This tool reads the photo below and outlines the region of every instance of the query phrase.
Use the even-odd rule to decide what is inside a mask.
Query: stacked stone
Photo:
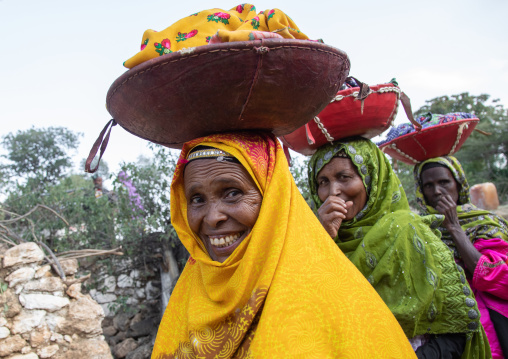
[[[21,244],[6,250],[0,258],[0,357],[8,359],[25,359],[52,358],[56,359],[77,358],[111,359],[112,355],[103,335],[101,323],[104,317],[103,309],[88,295],[81,293],[81,283],[71,284],[78,269],[77,260],[60,261],[66,276],[65,284],[60,278],[53,275],[49,265],[43,265],[44,253],[34,242]]]
[[[115,259],[113,263],[114,273],[110,274],[103,268],[99,266],[90,268],[92,275],[98,284],[96,289],[91,289],[89,293],[102,307],[106,316],[102,324],[103,333],[111,349],[115,359],[145,359],[150,358],[161,315],[160,310],[160,283],[154,279],[159,276],[157,268],[145,268],[142,276],[139,269],[134,269],[131,259]],[[152,275],[147,275],[148,271]]]

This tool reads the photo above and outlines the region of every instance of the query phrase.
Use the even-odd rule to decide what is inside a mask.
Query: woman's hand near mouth
[[[340,226],[342,222],[346,217],[348,210],[352,207],[353,203],[352,201],[345,201],[341,198],[336,196],[329,196],[325,201],[322,206],[318,210],[318,216],[321,223],[329,235],[333,238],[337,236]]]

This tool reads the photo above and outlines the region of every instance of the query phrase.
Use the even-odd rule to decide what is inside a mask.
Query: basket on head
[[[267,39],[261,40],[211,44],[169,54],[143,62],[119,77],[110,88],[107,97],[107,109],[119,125],[138,137],[173,148],[181,148],[182,144],[195,138],[226,131],[249,130],[270,130],[277,136],[290,133],[310,120],[329,103],[348,74],[350,65],[348,57],[343,51],[321,43],[306,40],[286,39]]]
[[[305,155],[311,155],[320,147],[328,142],[352,136],[361,136],[367,138],[375,137],[389,128],[397,114],[401,91],[399,87],[392,83],[381,84],[369,87],[364,84],[358,87],[352,87],[338,92],[328,105],[313,120],[289,134],[280,137],[283,143],[291,149]]]
[[[413,165],[431,158],[449,155],[452,155],[458,151],[475,128],[479,121],[479,118],[465,118],[428,127],[417,130],[395,138],[378,146],[386,153],[393,158],[408,164]]]

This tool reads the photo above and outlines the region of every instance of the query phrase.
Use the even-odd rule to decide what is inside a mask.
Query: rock
[[[0,326],[5,326],[7,324],[7,320],[3,317],[0,316]]]
[[[35,274],[35,269],[28,267],[23,267],[16,270],[6,277],[5,278],[6,281],[9,282],[9,287],[11,288],[18,284],[23,283],[29,281],[34,278]]]
[[[24,285],[24,291],[27,292],[62,292],[65,288],[63,283],[60,278],[54,277],[43,277],[38,280],[30,281]]]
[[[115,291],[116,287],[116,278],[113,276],[109,276],[104,279],[104,280],[98,287],[99,290],[110,293]]]
[[[65,317],[55,313],[47,313],[45,320],[46,323],[49,327],[52,332],[56,332],[63,328],[65,321]],[[50,340],[54,341],[53,339]]]
[[[55,355],[52,359],[72,359],[76,358],[91,359],[113,359],[110,349],[106,342],[102,340],[96,339],[87,339],[73,342],[70,346],[68,352],[60,352]]]
[[[24,264],[38,262],[42,261],[44,258],[44,253],[36,243],[32,242],[26,242],[8,249],[5,253],[3,260],[4,266],[5,268],[20,264]]]
[[[2,339],[7,338],[10,334],[10,330],[6,327],[2,326],[1,328],[0,326],[0,339]]]
[[[114,354],[117,358],[125,358],[127,354],[128,354],[133,351],[137,348],[137,344],[135,340],[131,338],[129,338],[125,340],[116,345],[115,346],[113,350]]]
[[[135,338],[136,338],[148,335],[150,335],[152,332],[157,330],[157,323],[155,319],[156,318],[148,318],[141,321],[130,326],[130,330],[129,335]]]
[[[139,347],[133,351],[128,354],[127,353],[126,359],[149,359],[151,355],[152,349],[152,345],[148,344],[146,344]]]
[[[50,265],[45,265],[36,270],[35,277],[36,278],[40,278],[46,276],[51,276],[51,272],[50,274],[51,269]]]
[[[115,294],[109,293],[104,294],[100,292],[96,291],[92,297],[100,304],[109,303],[113,302],[117,300],[117,296]]]
[[[28,353],[30,354],[22,355],[17,355],[7,358],[10,359],[39,359],[39,357],[34,353]]]
[[[33,310],[29,311],[25,310],[18,315],[14,318],[11,327],[11,332],[15,334],[19,334],[26,333],[30,332],[33,328],[38,327],[42,322],[46,314],[46,312],[42,310]]]
[[[129,296],[126,301],[126,304],[130,306],[135,307],[139,304],[139,300],[131,296]]]
[[[40,358],[50,358],[55,355],[58,351],[59,350],[59,346],[55,344],[56,345],[53,345],[41,348],[37,350],[37,354],[38,354]]]
[[[125,331],[129,328],[131,315],[130,317],[127,313],[121,313],[114,317],[113,322],[113,326],[114,324],[115,328],[121,331]]]
[[[106,336],[110,337],[114,336],[117,332],[117,329],[113,326],[106,326],[108,327],[103,327],[103,334]]]
[[[136,297],[139,299],[144,299],[146,296],[145,290],[143,289],[137,289],[135,293]]]
[[[3,340],[2,341],[0,347],[0,357],[4,357],[11,354],[18,352],[20,352],[22,348],[26,346],[26,341],[19,335],[14,335],[16,336],[9,337]]]
[[[64,342],[63,337],[64,336],[58,333],[52,333],[51,336],[50,340],[53,342],[62,343]]]
[[[21,351],[22,354],[27,354],[31,352],[32,350],[32,348],[30,346],[26,346],[22,348]]]
[[[46,324],[43,325],[35,329],[30,332],[30,345],[35,348],[36,347],[41,347],[46,345],[49,344],[51,337],[51,332]]]
[[[106,318],[110,318],[114,317],[116,313],[115,310],[112,309],[111,304],[112,303],[103,303],[105,304],[100,304],[101,308],[102,307],[104,314]]]
[[[6,318],[11,318],[15,316],[20,312],[22,308],[19,302],[18,297],[11,289],[7,289],[4,293],[0,294],[0,309],[3,310],[3,313]],[[5,312],[5,307],[7,309]]]
[[[128,288],[132,287],[134,282],[132,278],[131,277],[124,274],[121,274],[118,278],[117,284],[119,288]]]
[[[81,292],[82,283],[74,283],[67,289],[66,294],[72,298],[74,298],[76,299],[83,295]]]
[[[79,267],[77,259],[62,259],[61,261],[60,259],[60,264],[63,270],[65,275],[73,275],[78,272],[78,267]]]
[[[138,313],[131,319],[130,324],[131,329],[133,325],[137,323],[142,321],[144,319],[144,315],[142,313]]]
[[[160,289],[159,287],[154,285],[152,281],[151,281],[149,282],[148,282],[145,289],[146,293],[146,299],[148,300],[152,300],[158,298],[160,295]]]
[[[68,343],[72,343],[73,339],[68,335],[64,335],[64,340],[68,342]],[[79,339],[76,334],[74,334],[72,335],[76,337],[76,339]]]
[[[134,279],[139,279],[140,275],[140,271],[136,269],[132,270],[129,276],[133,279],[136,280]]]
[[[127,333],[124,331],[119,331],[115,336],[110,338],[110,342],[112,343],[112,346],[115,345],[120,342],[124,341],[127,337]]]
[[[19,297],[20,303],[27,309],[43,309],[51,312],[59,310],[66,306],[68,306],[70,302],[68,298],[64,297],[58,297],[53,295],[39,294],[21,294]]]
[[[73,300],[69,306],[68,315],[63,326],[64,326],[66,332],[75,333],[81,333],[87,335],[98,335],[102,333],[101,321],[104,317],[104,313],[102,307],[98,304],[88,295],[84,295],[75,300]]]

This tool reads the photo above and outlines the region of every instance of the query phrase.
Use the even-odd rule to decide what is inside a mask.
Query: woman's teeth
[[[241,233],[237,233],[237,234],[225,236],[223,237],[218,237],[210,238],[210,241],[212,245],[219,248],[228,246],[234,243],[241,235]]]

